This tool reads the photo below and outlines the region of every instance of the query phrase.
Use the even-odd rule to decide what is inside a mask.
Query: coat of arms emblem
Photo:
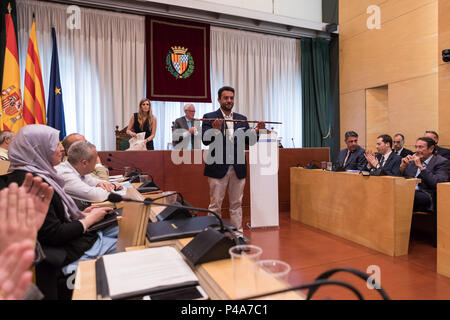
[[[188,48],[176,46],[171,48],[166,58],[166,66],[168,70],[175,78],[180,79],[185,79],[189,77],[194,71],[194,61],[192,55],[188,52]]]
[[[5,115],[10,117],[14,116],[16,117],[9,119],[14,123],[21,118],[22,104],[20,90],[13,85],[5,89],[1,93],[2,111],[0,115]]]

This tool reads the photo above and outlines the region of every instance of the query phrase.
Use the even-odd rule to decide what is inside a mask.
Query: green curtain
[[[6,43],[6,31],[5,16],[8,12],[8,5],[10,2],[12,10],[11,14],[14,26],[16,33],[16,40],[18,36],[17,33],[17,21],[16,8],[16,4],[15,0],[1,0],[0,3],[0,87],[1,87],[3,76],[4,59]]]
[[[320,38],[313,39],[307,38],[301,39],[302,89],[303,115],[303,147],[330,147],[331,138],[331,102],[330,69],[329,40]]]

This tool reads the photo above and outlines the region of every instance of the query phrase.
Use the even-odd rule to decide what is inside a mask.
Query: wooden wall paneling
[[[366,148],[376,152],[376,141],[378,136],[382,134],[389,133],[389,117],[388,94],[388,89],[387,85],[382,87],[369,89],[366,90]]]
[[[392,134],[399,132],[404,133],[406,142],[405,147],[413,151],[415,143],[417,138],[422,136],[426,130],[437,130],[438,122],[438,74],[431,74],[426,76],[403,81],[395,83],[389,85],[389,126]]]
[[[450,278],[450,196],[450,183],[441,183],[437,185],[437,193],[438,191],[437,200],[437,272],[440,274]]]
[[[438,30],[439,40],[437,56],[439,63],[439,70],[438,68],[439,78],[438,80],[439,84],[439,127],[438,131],[440,135],[440,139],[439,144],[447,148],[450,148],[450,126],[448,125],[450,122],[450,62],[445,63],[442,59],[442,50],[446,49],[450,49],[450,0],[439,0],[439,32]]]
[[[340,99],[340,115],[341,145],[341,149],[346,147],[344,139],[345,133],[346,132],[351,130],[357,132],[359,136],[359,144],[365,149],[366,133],[366,126],[365,95],[365,90],[359,90],[349,93],[345,94],[341,94]]]
[[[340,54],[341,92],[345,93],[359,89],[375,87],[436,72],[437,60],[437,2],[435,1],[399,17],[384,24],[381,29],[362,33],[348,40],[340,40]]]

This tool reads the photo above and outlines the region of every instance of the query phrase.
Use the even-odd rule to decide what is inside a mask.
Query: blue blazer
[[[346,170],[364,170],[367,166],[367,160],[366,160],[364,155],[365,151],[362,147],[358,146],[356,150],[350,154],[346,164],[345,167],[343,166],[348,150],[347,148],[340,151],[338,158],[338,166]]]
[[[449,160],[437,154],[434,154],[428,165],[425,169],[421,171],[417,178],[419,178],[422,180],[418,188],[432,195],[436,191],[437,183],[448,182],[449,174]],[[413,161],[406,168],[403,174],[403,176],[411,178],[415,177],[418,168]]]
[[[223,121],[221,131],[209,131],[208,135],[206,132],[211,129],[213,130],[212,125],[213,121],[204,121],[202,125],[202,138],[203,144],[210,147],[205,164],[204,175],[213,178],[220,179],[224,177],[228,171],[229,165],[233,165],[235,171],[238,179],[242,179],[246,178],[247,172],[247,165],[245,157],[245,150],[246,146],[256,143],[257,139],[256,131],[250,130],[248,122],[234,122],[234,138],[230,141],[226,134],[226,123]],[[208,113],[203,116],[203,118],[220,119],[224,119],[223,115],[220,109],[219,109],[214,112]],[[245,144],[238,146],[236,134],[245,133],[246,133]],[[233,111],[233,120],[247,120],[246,117]],[[223,149],[223,156],[215,155],[220,148],[218,144],[219,142]]]
[[[402,159],[402,157],[393,152],[392,151],[388,158],[384,164],[382,168],[377,169],[375,168],[371,168],[370,171],[375,171],[379,170],[380,172],[382,171],[385,175],[392,176],[400,176],[400,167]],[[376,157],[380,163],[382,156],[382,155],[377,153]]]

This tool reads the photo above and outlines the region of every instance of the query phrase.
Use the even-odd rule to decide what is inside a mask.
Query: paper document
[[[157,288],[161,289],[175,287],[188,283],[197,283],[198,279],[195,274],[183,259],[181,255],[175,248],[168,246],[161,247],[121,253],[103,256],[104,267],[110,295],[112,299],[132,293],[136,293],[140,292],[145,293]]]

